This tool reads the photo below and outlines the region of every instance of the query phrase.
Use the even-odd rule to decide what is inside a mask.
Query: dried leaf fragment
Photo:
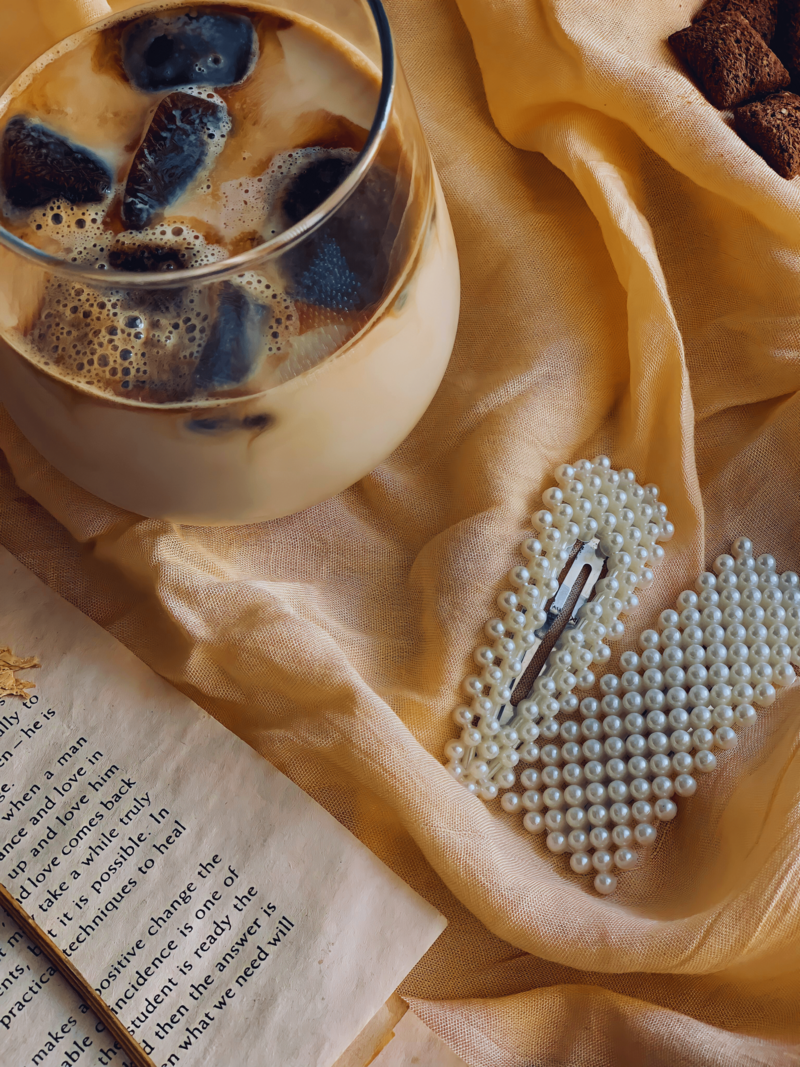
[[[0,698],[11,696],[25,697],[30,689],[35,688],[35,683],[25,680],[16,678],[15,671],[35,668],[41,665],[36,657],[18,657],[7,647],[0,647]]]

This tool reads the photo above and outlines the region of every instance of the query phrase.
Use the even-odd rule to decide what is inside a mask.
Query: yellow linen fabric
[[[388,0],[387,9],[449,203],[460,253],[464,291],[460,334],[447,376],[430,409],[410,438],[370,476],[337,498],[296,516],[237,530],[178,527],[125,514],[72,486],[33,452],[4,413],[0,419],[0,540],[21,560],[306,789],[450,919],[449,928],[400,989],[418,1015],[473,1067],[786,1066],[800,1061],[800,689],[784,694],[678,814],[644,868],[623,876],[615,898],[600,899],[511,817],[466,795],[438,762],[471,656],[555,464],[602,451],[660,485],[679,532],[618,649],[622,652],[734,537],[746,532],[784,568],[800,569],[798,447],[800,195],[748,149],[682,73],[663,42],[697,6],[668,0],[459,0]],[[7,77],[50,43],[53,4],[63,21],[67,0],[43,0],[38,15],[4,0],[0,55]]]

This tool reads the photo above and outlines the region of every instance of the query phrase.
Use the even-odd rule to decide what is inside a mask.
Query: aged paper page
[[[90,621],[50,591],[4,551],[0,551],[0,645],[41,660],[42,668],[18,673],[37,684],[26,699],[11,696],[0,702],[0,878],[114,1009],[158,1064],[197,1066],[214,1063],[251,1067],[329,1067],[364,1027],[442,930],[446,921],[298,788]],[[6,919],[0,930],[0,1043],[2,1062],[21,1067],[123,1064],[121,1054],[62,981]]]
[[[373,1067],[468,1067],[460,1058],[414,1014],[409,1009],[394,1029],[394,1038],[372,1062]]]

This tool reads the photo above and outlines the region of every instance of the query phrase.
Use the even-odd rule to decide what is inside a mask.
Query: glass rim
[[[0,247],[5,247],[43,268],[56,274],[66,274],[91,286],[101,283],[104,287],[115,286],[128,289],[168,289],[198,281],[220,280],[240,274],[265,259],[271,259],[297,246],[302,240],[322,226],[352,195],[360,184],[376,157],[388,128],[396,87],[397,71],[394,41],[382,0],[365,0],[372,14],[379,38],[382,65],[380,90],[375,115],[364,146],[358,155],[353,169],[344,181],[313,211],[282,233],[251,249],[220,261],[195,267],[167,272],[135,272],[102,270],[68,262],[41,250],[17,237],[0,224]]]

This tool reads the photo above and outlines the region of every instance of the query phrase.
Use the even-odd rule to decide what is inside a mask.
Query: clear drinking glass
[[[247,523],[294,513],[333,495],[368,473],[405,438],[430,403],[446,368],[456,333],[460,292],[456,250],[448,214],[380,0],[296,0],[276,8],[255,2],[238,7],[275,14],[285,57],[291,50],[287,33],[313,30],[375,81],[374,112],[360,135],[358,123],[331,121],[308,158],[333,159],[321,203],[307,211],[287,193],[281,163],[264,179],[281,211],[271,230],[222,259],[185,268],[182,250],[190,234],[167,218],[158,240],[168,253],[123,270],[106,261],[102,269],[40,245],[8,215],[0,232],[0,337],[0,398],[19,428],[45,458],[77,484],[116,505],[140,514],[194,524]],[[90,32],[120,33],[120,12],[57,46],[37,63],[66,63]],[[24,74],[0,100],[0,133],[26,99]],[[269,129],[250,127],[242,156],[270,156]],[[86,147],[100,152],[102,122],[79,117]],[[146,4],[124,11],[125,20],[162,11],[164,4]],[[82,223],[67,203],[61,225]],[[87,210],[81,227],[99,225]]]

